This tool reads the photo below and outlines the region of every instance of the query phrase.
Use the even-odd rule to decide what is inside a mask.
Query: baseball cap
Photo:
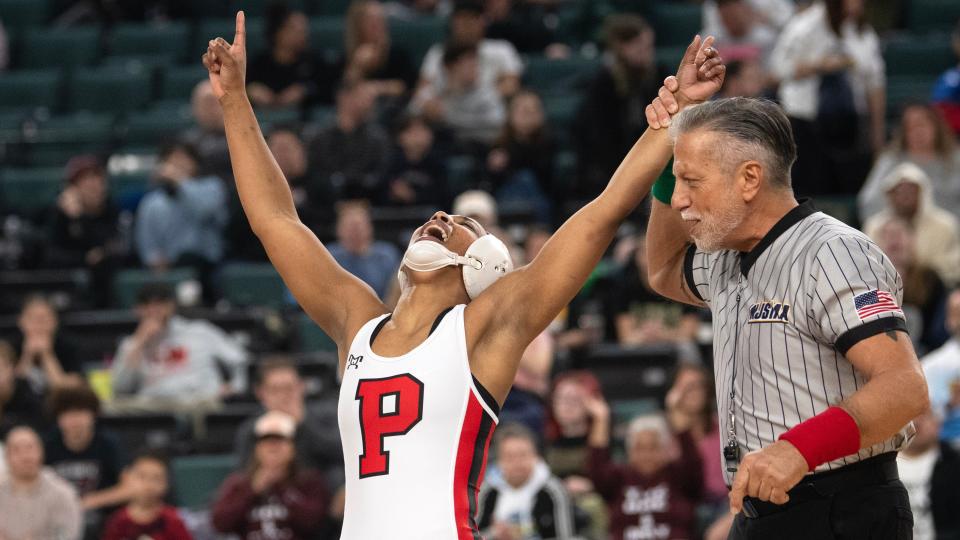
[[[148,282],[139,289],[136,300],[138,305],[154,302],[172,301],[175,298],[172,286],[163,282]]]
[[[66,164],[64,176],[67,182],[71,184],[77,181],[81,175],[87,172],[91,172],[104,173],[104,169],[98,158],[92,155],[87,154],[72,157]]]
[[[258,418],[254,427],[254,435],[257,440],[268,438],[279,438],[293,440],[296,429],[296,423],[293,417],[285,413],[277,411],[269,411]]]
[[[453,207],[453,213],[474,218],[484,224],[495,224],[497,221],[497,205],[495,199],[487,192],[480,190],[470,190],[461,194],[454,200]]]

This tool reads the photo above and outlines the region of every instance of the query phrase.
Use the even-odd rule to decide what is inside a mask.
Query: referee
[[[674,95],[675,81],[669,78],[646,114],[652,128],[669,127],[674,144],[675,186],[658,182],[653,189],[654,201],[646,238],[650,283],[662,296],[711,309],[715,328],[714,357],[724,463],[734,519],[730,539],[912,539],[912,518],[907,493],[898,476],[895,455],[913,436],[912,419],[928,407],[926,385],[900,309],[904,284],[888,257],[862,233],[794,198],[789,172],[797,154],[788,118],[770,101],[742,98],[724,99],[686,108],[671,118],[684,105],[682,94]]]

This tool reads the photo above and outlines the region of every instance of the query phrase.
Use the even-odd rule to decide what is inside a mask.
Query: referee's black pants
[[[728,540],[912,540],[913,519],[907,492],[896,473],[895,453],[888,453],[833,471],[812,475],[790,491],[790,503],[780,506],[749,498],[745,499],[744,510],[736,516]]]

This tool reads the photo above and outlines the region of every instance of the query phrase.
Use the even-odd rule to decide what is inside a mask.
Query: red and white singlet
[[[427,339],[405,355],[385,358],[372,352],[370,342],[390,315],[384,315],[366,323],[354,338],[343,373],[338,410],[346,473],[346,504],[341,540],[443,540],[480,539],[475,521],[477,494],[483,478],[491,438],[497,422],[498,405],[471,375],[466,346],[463,317],[465,305],[457,305],[441,316]]]

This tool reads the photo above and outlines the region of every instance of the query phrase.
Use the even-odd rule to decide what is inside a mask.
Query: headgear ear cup
[[[501,240],[490,234],[486,234],[472,243],[465,253],[466,258],[479,261],[479,268],[472,265],[466,265],[462,267],[463,278],[466,290],[471,300],[476,298],[487,288],[506,274],[513,270],[513,263],[508,248]]]
[[[501,277],[513,270],[513,264],[508,247],[500,240],[491,234],[486,234],[473,242],[467,250],[465,256],[457,258],[457,262],[460,266],[465,287],[470,299],[474,299]],[[405,288],[408,280],[404,272],[402,266],[398,271],[398,279],[401,290]]]

